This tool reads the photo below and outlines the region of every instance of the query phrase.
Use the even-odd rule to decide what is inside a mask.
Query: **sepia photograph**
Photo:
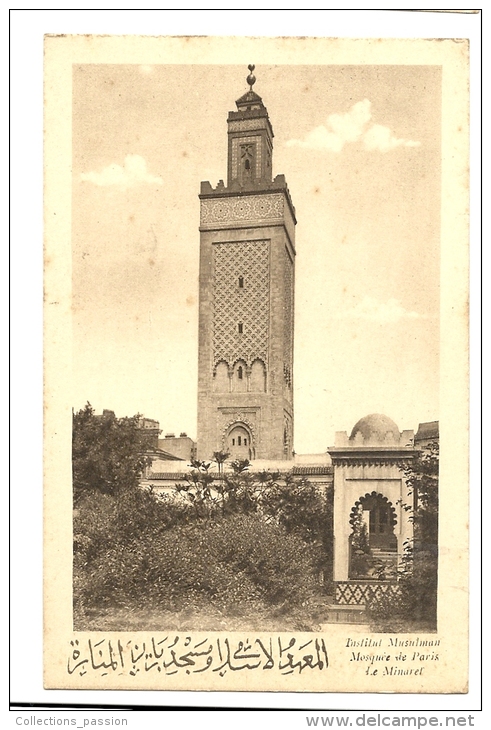
[[[75,629],[311,629],[330,621],[387,624],[388,630],[436,629],[438,466],[439,256],[441,69],[432,67],[231,67],[91,65],[73,67],[73,191],[74,427],[73,431]],[[140,604],[142,590],[152,603]]]
[[[466,551],[465,480],[457,493],[449,473],[466,479],[467,331],[466,225],[451,214],[466,209],[467,44],[459,42],[274,39],[48,38],[46,44],[46,213],[65,216],[47,226],[46,257],[46,553],[45,628],[59,615],[59,631],[50,631],[45,651],[46,687],[156,688],[164,678],[168,688],[314,691],[464,692],[466,687],[466,568],[460,560]],[[455,351],[452,374],[440,367],[447,351]],[[452,429],[461,452],[449,454],[447,435]],[[449,89],[444,87],[444,66],[457,70]],[[56,551],[71,544],[55,571]],[[450,536],[447,519],[457,509]]]

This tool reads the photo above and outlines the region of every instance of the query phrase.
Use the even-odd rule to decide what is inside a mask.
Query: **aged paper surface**
[[[466,41],[382,41],[321,39],[77,37],[46,37],[45,50],[45,554],[44,674],[46,688],[352,692],[465,693],[468,675],[467,514],[468,492],[467,320],[468,222],[468,47]],[[96,345],[97,313],[93,308],[83,321],[83,301],[116,284],[120,299],[144,298],[153,285],[150,260],[136,290],[130,292],[118,278],[118,257],[126,255],[122,238],[120,253],[113,241],[121,223],[116,205],[100,222],[96,247],[77,253],[94,256],[106,237],[108,258],[86,280],[74,253],[89,212],[76,195],[77,185],[98,175],[134,175],[162,182],[161,174],[150,158],[132,168],[127,156],[134,155],[139,130],[129,122],[132,138],[122,138],[117,157],[111,160],[103,95],[98,112],[101,127],[84,130],[92,148],[76,147],[84,125],[82,84],[117,85],[129,108],[141,109],[149,100],[138,94],[138,76],[150,75],[156,67],[162,83],[171,86],[175,102],[167,108],[173,124],[182,125],[182,147],[200,161],[192,188],[186,183],[188,173],[161,139],[160,165],[170,164],[165,214],[170,218],[155,237],[151,221],[143,224],[140,254],[145,259],[167,255],[151,247],[165,245],[166,230],[179,237],[179,220],[193,215],[195,237],[170,246],[166,289],[181,292],[190,308],[198,292],[186,289],[198,270],[191,271],[199,243],[197,196],[200,180],[225,177],[225,111],[214,109],[214,86],[224,82],[230,110],[243,89],[246,65],[255,62],[260,94],[269,70],[274,78],[278,109],[288,107],[288,95],[306,94],[306,106],[322,101],[308,98],[309,82],[319,74],[342,83],[342,73],[360,76],[393,67],[393,88],[386,80],[386,116],[373,122],[396,124],[397,115],[390,116],[390,98],[399,83],[411,84],[425,75],[424,90],[433,83],[434,109],[428,113],[428,146],[434,148],[441,136],[441,194],[429,201],[425,220],[434,222],[420,227],[417,235],[435,237],[435,221],[439,220],[440,352],[440,504],[438,626],[437,634],[371,634],[367,627],[326,624],[321,632],[181,632],[161,630],[149,633],[73,631],[72,608],[72,532],[71,435],[72,409],[84,407],[79,378],[98,381],[87,357]],[[162,378],[176,371],[171,352],[180,348],[179,328],[184,322],[166,298],[162,321],[174,319],[174,340],[159,362],[148,362],[145,367],[158,369]],[[275,96],[263,91],[279,139],[281,125],[288,122],[290,149],[308,147],[309,127],[295,129],[294,116],[283,118],[272,112]],[[341,381],[336,392],[339,402],[357,398],[356,390],[374,383],[374,372],[366,362],[359,370],[359,382]],[[320,352],[296,352],[296,382],[314,377],[314,361],[329,357],[328,347]],[[372,132],[372,145],[388,148],[420,145],[421,141],[379,131]],[[153,418],[147,404],[160,399],[153,382],[132,382],[142,405],[133,409]],[[217,148],[200,147],[200,126],[209,119],[218,138]],[[285,173],[293,190],[296,171],[293,157],[277,159],[274,172]],[[198,670],[189,671],[185,657],[207,646]],[[401,366],[400,390],[411,394],[411,371]],[[375,651],[384,656],[389,672],[373,672]],[[321,442],[332,445],[337,416],[333,415]],[[114,380],[118,382],[118,341],[98,344],[113,347]],[[183,400],[195,397],[193,365],[186,370],[190,387]],[[319,223],[329,237],[328,213],[319,205]],[[397,673],[402,661],[413,661],[418,672]],[[399,302],[392,301],[387,317],[400,316]],[[438,388],[438,379],[428,375],[428,394]],[[426,275],[439,258],[427,257]],[[360,305],[371,310],[377,306],[370,298]],[[296,348],[303,347],[297,321]],[[361,312],[359,302],[353,302],[348,311]],[[410,322],[418,313],[410,309],[404,317]],[[163,408],[179,409],[179,398]],[[179,86],[194,92],[180,98]],[[161,127],[156,117],[153,130],[159,136]],[[415,291],[426,285],[420,281],[412,281]],[[411,199],[415,191],[409,187],[404,193]],[[303,222],[298,210],[298,236]],[[142,339],[140,352],[150,346]],[[400,426],[417,428],[417,422]],[[431,420],[423,412],[420,421]],[[136,369],[146,360],[140,356]]]

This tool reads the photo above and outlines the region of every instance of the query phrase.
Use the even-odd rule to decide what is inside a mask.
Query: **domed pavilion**
[[[361,418],[354,426],[349,437],[347,432],[336,432],[335,447],[328,449],[334,470],[334,580],[336,588],[336,602],[340,604],[365,604],[376,592],[390,590],[396,582],[397,570],[405,541],[412,536],[412,525],[404,505],[409,503],[410,497],[400,466],[414,458],[414,431],[408,430],[400,431],[396,423],[386,415],[375,413]]]

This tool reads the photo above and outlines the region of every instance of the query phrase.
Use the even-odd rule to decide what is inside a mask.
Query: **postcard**
[[[45,305],[44,687],[48,689],[115,689],[316,692],[466,693],[468,685],[468,147],[469,143],[468,42],[464,39],[387,39],[89,36],[45,36]]]

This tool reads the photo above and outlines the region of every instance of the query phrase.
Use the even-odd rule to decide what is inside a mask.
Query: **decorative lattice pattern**
[[[214,262],[214,314],[213,335],[214,367],[221,359],[231,366],[241,358],[250,367],[256,358],[262,360],[264,364],[268,364],[270,282],[269,281],[269,241],[259,240],[221,243],[213,244]],[[243,277],[243,287],[238,286],[239,277]]]
[[[256,131],[259,128],[267,128],[267,122],[265,117],[260,118],[240,120],[232,120],[228,122],[228,130],[231,132]]]
[[[284,363],[283,370],[285,383],[290,390],[292,385],[293,351],[293,264],[285,247],[284,256],[284,337],[283,341],[284,347]]]
[[[231,198],[205,199],[201,201],[201,224],[205,225],[225,223],[231,227],[236,223],[247,221],[259,222],[273,220],[282,219],[283,215],[284,197],[282,193],[261,195],[251,195]]]
[[[401,592],[398,583],[369,583],[337,582],[335,589],[335,603],[342,605],[369,605],[387,595],[397,598]]]

